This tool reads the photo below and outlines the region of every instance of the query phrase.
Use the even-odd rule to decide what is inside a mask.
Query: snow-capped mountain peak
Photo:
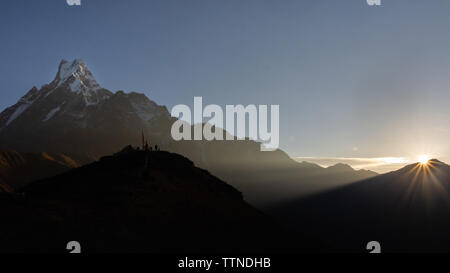
[[[89,70],[82,59],[76,59],[70,63],[66,60],[62,60],[59,66],[58,72],[53,82],[55,89],[62,86],[67,85],[71,91],[77,93],[85,91],[95,91],[101,88],[95,79],[93,75]]]
[[[95,132],[100,131],[106,134],[111,131],[116,132],[126,131],[132,128],[133,135],[151,124],[156,124],[160,120],[167,120],[170,116],[166,108],[158,105],[142,94],[132,92],[128,93],[120,91],[114,93],[101,87],[87,67],[83,60],[76,59],[70,62],[63,60],[59,65],[57,74],[53,81],[39,89],[34,87],[15,104],[9,107],[0,113],[0,144],[11,143],[10,147],[19,147],[20,143],[11,144],[13,142],[22,141],[23,136],[35,132],[38,138],[43,138],[43,134],[50,139],[64,136],[67,132],[78,133],[80,139],[90,136],[84,130]],[[31,147],[23,150],[32,150],[35,144],[30,143]],[[39,148],[51,143],[39,143]]]

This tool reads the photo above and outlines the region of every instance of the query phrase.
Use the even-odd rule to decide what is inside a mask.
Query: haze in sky
[[[450,1],[383,0],[381,8],[368,6],[365,0],[326,1],[272,0],[128,0],[83,0],[81,6],[68,6],[65,0],[16,0],[2,2],[0,9],[0,75],[0,109],[12,105],[34,85],[39,86],[52,80],[61,59],[83,58],[101,85],[108,89],[143,92],[151,99],[170,108],[177,104],[193,105],[193,96],[202,96],[205,104],[280,104],[280,147],[294,157],[333,158],[397,158],[413,161],[423,153],[450,163],[450,110],[448,106],[450,99]]]

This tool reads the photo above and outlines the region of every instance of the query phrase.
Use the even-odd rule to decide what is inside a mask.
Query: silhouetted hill
[[[278,161],[265,165],[257,165],[252,168],[250,163],[246,163],[230,165],[226,168],[217,169],[214,173],[218,175],[227,181],[233,181],[233,185],[243,192],[246,200],[264,210],[279,202],[285,202],[328,190],[376,176],[378,173],[364,170],[355,170],[351,168],[324,168],[317,165],[305,162],[300,163],[287,161]]]
[[[327,168],[329,170],[337,172],[344,172],[353,170],[353,168],[349,165],[347,164],[340,163],[336,164]]]
[[[332,166],[326,168],[326,172],[333,175],[337,177],[339,177],[339,175],[348,176],[348,178],[341,178],[341,179],[350,181],[352,179],[352,175],[355,178],[359,178],[359,180],[377,176],[379,174],[370,170],[366,170],[362,169],[358,170],[353,169],[350,165],[341,163],[339,163]]]
[[[114,252],[135,251],[190,251],[274,251],[282,249],[297,239],[288,236],[266,216],[243,201],[241,193],[204,170],[195,167],[191,161],[181,156],[167,152],[151,152],[134,150],[129,147],[116,155],[104,157],[99,161],[70,171],[57,176],[32,183],[17,194],[0,194],[0,218],[3,219],[0,228],[0,251],[65,251],[66,242],[74,240],[79,241],[85,251],[110,251]],[[307,240],[302,241],[304,249],[318,244]]]
[[[363,181],[321,194],[283,204],[273,209],[272,213],[296,230],[317,236],[337,249],[352,251],[365,251],[366,243],[374,240],[380,242],[384,251],[450,251],[450,195],[450,166],[435,159],[430,161],[427,165],[417,163],[405,167],[397,171],[382,175]]]
[[[301,168],[310,169],[314,169],[319,170],[317,169],[322,169],[322,167],[317,164],[305,161],[301,161],[303,162],[299,162],[299,166],[303,167]]]

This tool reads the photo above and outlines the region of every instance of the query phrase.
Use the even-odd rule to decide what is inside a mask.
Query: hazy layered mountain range
[[[363,251],[367,242],[372,240],[381,242],[384,252],[394,251],[409,252],[435,252],[450,251],[450,232],[450,187],[450,166],[434,158],[426,164],[417,163],[409,165],[399,170],[359,182],[305,198],[283,202],[272,208],[272,214],[294,230],[299,230],[320,238],[330,245],[333,249],[349,251]]]
[[[170,135],[170,128],[175,120],[166,109],[139,93],[112,92],[101,87],[82,60],[61,61],[55,80],[39,89],[34,87],[14,105],[0,113],[0,201],[0,215],[9,222],[1,226],[2,237],[0,244],[4,250],[30,251],[33,245],[41,251],[60,250],[60,244],[70,236],[87,239],[91,251],[175,251],[189,245],[189,250],[224,250],[363,251],[367,240],[380,240],[387,251],[448,251],[450,221],[447,216],[450,212],[450,166],[434,159],[425,164],[413,164],[396,171],[381,175],[365,170],[358,170],[341,163],[325,168],[313,163],[294,161],[284,151],[260,152],[260,143],[249,140],[219,141],[173,141]],[[162,151],[147,151],[132,148],[141,145],[142,132],[152,145],[158,145]],[[249,203],[269,213],[284,226],[276,224],[267,216],[253,208]],[[191,234],[202,234],[201,240],[194,242],[189,240]],[[211,242],[211,237],[223,239]],[[38,247],[46,241],[45,249]],[[261,245],[261,237],[267,238]]]
[[[75,154],[81,159],[76,163],[82,165],[102,156],[116,152],[126,145],[141,146],[141,131],[145,134],[151,145],[157,145],[163,149],[181,154],[194,161],[197,166],[204,168],[241,190],[248,201],[259,206],[288,198],[293,198],[377,175],[369,171],[356,171],[348,166],[340,165],[325,169],[308,163],[297,163],[281,150],[270,152],[261,152],[259,143],[250,140],[222,141],[173,141],[170,135],[170,129],[175,119],[171,117],[166,107],[158,105],[142,94],[133,92],[127,93],[122,91],[112,92],[101,87],[94,78],[93,74],[82,60],[77,59],[71,62],[63,60],[60,64],[56,75],[53,81],[39,89],[34,87],[29,91],[14,105],[4,110],[0,115],[0,148],[24,152],[65,154],[70,157]]]

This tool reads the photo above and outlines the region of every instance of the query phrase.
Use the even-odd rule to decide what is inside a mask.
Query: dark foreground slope
[[[431,160],[427,165],[413,164],[399,170],[321,194],[280,205],[272,210],[272,213],[284,221],[293,228],[317,236],[338,250],[351,251],[365,251],[366,244],[370,241],[377,241],[381,243],[383,252],[450,252],[450,166],[437,160]]]
[[[19,194],[0,194],[0,251],[64,251],[68,241],[80,241],[84,251],[110,251],[114,252],[135,251],[272,251],[281,250],[280,245],[286,245],[280,229],[267,217],[244,202],[241,193],[204,170],[194,167],[193,163],[184,157],[166,152],[148,152],[129,149],[113,156],[103,158],[97,162],[68,172],[58,176],[33,183],[27,187]],[[308,247],[306,240],[304,246]]]

